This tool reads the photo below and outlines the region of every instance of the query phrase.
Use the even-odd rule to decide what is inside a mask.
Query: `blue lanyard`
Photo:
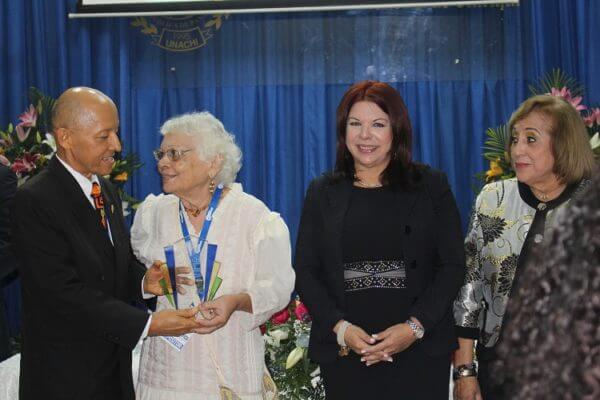
[[[194,248],[185,220],[184,208],[182,202],[180,201],[179,209],[180,223],[183,236],[194,274],[197,291],[201,300],[205,300],[205,295],[208,291],[207,287],[212,271],[212,261],[214,261],[216,250],[216,246],[210,246],[209,253],[207,257],[207,281],[204,280],[201,270],[201,264],[200,255],[206,241],[209,230],[212,223],[214,213],[224,187],[220,184],[216,189],[210,202],[196,248]]]

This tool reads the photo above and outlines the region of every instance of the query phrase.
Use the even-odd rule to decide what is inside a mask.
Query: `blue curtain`
[[[409,108],[415,131],[414,157],[447,172],[465,223],[473,200],[473,174],[487,168],[480,154],[486,128],[504,123],[518,104],[528,96],[528,85],[553,68],[561,68],[587,87],[586,104],[600,104],[600,76],[593,67],[600,65],[599,0],[522,0],[519,7],[483,7],[317,13],[232,15],[224,18],[219,29],[213,29],[202,48],[187,52],[172,52],[160,48],[129,19],[67,19],[67,12],[75,12],[75,0],[0,0],[0,126],[5,126],[27,107],[26,89],[32,85],[56,97],[67,87],[81,85],[96,87],[114,98],[120,110],[122,139],[125,151],[137,153],[145,165],[128,184],[128,191],[139,198],[161,191],[151,152],[160,142],[158,127],[171,116],[194,110],[207,110],[215,114],[235,136],[244,154],[244,165],[238,179],[246,189],[284,216],[294,240],[304,192],[311,179],[332,167],[335,147],[334,136],[335,107],[350,83],[367,78],[388,81],[402,93]],[[14,284],[5,290],[13,331],[18,330],[18,286]]]

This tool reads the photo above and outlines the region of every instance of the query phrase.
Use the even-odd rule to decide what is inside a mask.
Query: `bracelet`
[[[347,346],[344,339],[345,333],[348,327],[352,325],[352,324],[347,321],[343,320],[342,321],[337,332],[337,343],[338,343],[340,347],[347,347]]]
[[[453,369],[453,380],[455,381],[462,378],[467,377],[476,377],[477,375],[477,367],[476,363],[473,362],[473,363],[461,365],[454,368]]]

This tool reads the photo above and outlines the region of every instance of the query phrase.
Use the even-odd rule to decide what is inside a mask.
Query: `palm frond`
[[[573,97],[583,96],[584,92],[583,86],[575,79],[560,69],[553,69],[552,71],[539,78],[535,85],[529,85],[529,89],[532,95],[537,95],[549,93],[551,92],[552,88],[561,89],[565,87],[569,89]]]
[[[51,118],[52,110],[56,101],[56,100],[51,97],[46,95],[38,89],[34,87],[29,87],[29,97],[30,101],[36,108],[38,116],[37,125],[40,132],[46,133],[51,131]]]
[[[509,140],[508,128],[507,125],[503,125],[493,128],[487,128],[486,133],[487,138],[484,143],[483,148],[484,152],[483,154],[486,159],[491,161],[502,160],[506,160],[505,154],[508,140]]]

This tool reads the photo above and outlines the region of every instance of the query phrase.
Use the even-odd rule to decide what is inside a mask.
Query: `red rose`
[[[272,316],[271,321],[274,325],[277,325],[285,323],[290,317],[289,311],[288,311],[287,307],[286,307]]]
[[[305,322],[310,320],[311,318],[309,312],[309,311],[305,305],[301,302],[297,302],[296,308],[295,308],[294,312],[297,318],[298,319]]]
[[[261,324],[259,328],[260,328],[261,335],[264,335],[266,333],[266,329],[267,329],[265,324]]]

